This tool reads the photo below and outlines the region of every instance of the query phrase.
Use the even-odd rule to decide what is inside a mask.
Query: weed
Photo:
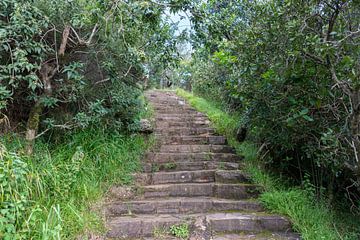
[[[168,170],[175,169],[177,166],[177,164],[173,162],[169,163],[166,163],[164,166],[164,168]]]
[[[182,239],[187,239],[189,236],[189,228],[188,224],[184,223],[179,225],[174,225],[170,227],[170,233],[173,235]]]
[[[154,163],[151,165],[151,172],[158,172],[160,170],[160,166],[158,164]]]
[[[218,166],[219,171],[220,170],[224,170],[225,168],[225,166],[224,162],[220,162]]]
[[[163,228],[155,227],[153,231],[153,234],[156,239],[166,239],[166,237],[167,237],[169,233],[167,229],[165,228]]]

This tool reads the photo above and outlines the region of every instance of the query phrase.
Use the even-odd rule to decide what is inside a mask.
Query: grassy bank
[[[177,94],[185,99],[194,107],[199,111],[207,114],[212,123],[214,128],[221,134],[226,136],[230,145],[236,148],[237,152],[245,157],[246,170],[251,176],[254,182],[263,186],[265,191],[260,195],[260,199],[267,208],[274,212],[286,215],[290,218],[293,223],[294,229],[300,233],[304,239],[313,240],[324,239],[328,240],[337,239],[359,239],[359,220],[350,214],[339,213],[332,210],[322,201],[314,198],[310,189],[305,189],[297,187],[289,187],[277,176],[272,175],[263,168],[262,164],[258,159],[258,147],[253,143],[249,142],[241,143],[237,142],[235,136],[237,129],[239,120],[239,116],[234,116],[227,113],[218,108],[216,103],[211,102],[178,88]]]
[[[35,154],[31,157],[27,157],[22,153],[23,143],[16,135],[9,135],[1,139],[0,182],[2,189],[0,207],[0,239],[73,239],[87,231],[103,231],[102,220],[90,209],[101,199],[108,188],[113,184],[127,184],[131,182],[131,174],[140,168],[140,158],[150,143],[139,135],[126,136],[115,132],[109,132],[99,129],[88,129],[64,136],[59,144],[50,144],[39,140],[36,146]]]

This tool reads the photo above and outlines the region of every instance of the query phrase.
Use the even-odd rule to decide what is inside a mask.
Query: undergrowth
[[[337,211],[326,204],[324,199],[316,199],[310,185],[308,188],[293,187],[279,176],[270,173],[264,169],[263,164],[259,161],[258,152],[259,147],[255,144],[250,142],[239,143],[235,137],[240,116],[232,115],[225,112],[218,108],[217,104],[194,95],[181,89],[176,90],[178,95],[184,98],[194,107],[199,111],[207,114],[217,132],[226,136],[230,145],[234,147],[238,153],[245,157],[246,171],[251,175],[253,182],[262,186],[264,190],[260,197],[261,202],[271,211],[277,213],[287,215],[293,223],[294,230],[299,232],[304,240],[317,240],[324,239],[328,240],[347,239],[355,240],[360,238],[359,226],[360,222],[358,218],[350,213]]]
[[[35,152],[32,157],[28,157],[23,154],[23,142],[16,134],[1,137],[0,166],[0,182],[2,190],[0,194],[0,239],[76,239],[87,232],[100,232],[104,230],[101,219],[95,214],[98,202],[112,184],[130,184],[132,179],[131,174],[140,168],[140,158],[151,141],[146,141],[141,135],[123,135],[119,133],[94,128],[90,128],[85,130],[63,136],[57,143],[48,143],[41,139],[37,142]]]

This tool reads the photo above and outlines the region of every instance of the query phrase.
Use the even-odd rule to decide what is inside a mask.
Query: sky
[[[177,35],[178,35],[185,30],[187,30],[189,33],[191,30],[191,24],[190,20],[184,12],[179,12],[177,13],[167,13],[170,18],[171,21],[176,23],[176,22],[180,23],[178,25]],[[192,51],[192,48],[190,43],[187,43],[185,49],[184,47],[184,52],[181,52],[185,55],[187,53]]]

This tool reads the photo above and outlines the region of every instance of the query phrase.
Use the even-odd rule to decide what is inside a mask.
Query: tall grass
[[[6,181],[12,184],[8,194],[0,194],[3,200],[0,204],[1,212],[10,209],[7,215],[0,213],[0,220],[3,216],[8,227],[0,228],[0,239],[75,239],[87,231],[97,232],[103,230],[102,219],[95,212],[97,203],[112,184],[130,184],[132,180],[131,174],[140,168],[140,159],[142,155],[152,141],[146,141],[141,135],[125,135],[115,132],[109,132],[102,129],[92,128],[63,136],[55,145],[39,140],[35,149],[35,154],[31,157],[27,157],[22,153],[23,143],[16,135],[9,135],[2,137],[1,142],[2,148],[1,161],[9,163],[5,166],[0,167],[0,176],[5,169],[12,174],[4,180],[0,177],[0,184],[4,187]],[[14,173],[25,171],[23,185],[19,187],[16,183],[20,177],[13,178]],[[23,202],[20,208],[12,207],[20,198]],[[13,165],[15,158],[25,165]],[[10,204],[5,205],[5,201]]]
[[[181,89],[176,90],[178,95],[184,98],[194,107],[199,111],[207,114],[213,125],[216,130],[227,137],[229,144],[235,148],[237,152],[245,157],[245,170],[251,175],[253,182],[262,186],[265,191],[261,194],[260,199],[265,206],[271,211],[277,213],[287,215],[292,222],[295,230],[299,232],[304,240],[336,240],[341,239],[356,240],[360,239],[360,220],[349,213],[343,213],[333,210],[322,201],[314,198],[311,189],[306,189],[298,187],[292,187],[280,177],[266,171],[258,157],[258,147],[256,144],[249,142],[240,143],[236,141],[236,131],[240,120],[240,116],[232,115],[225,112],[218,108],[217,104],[194,95]]]

